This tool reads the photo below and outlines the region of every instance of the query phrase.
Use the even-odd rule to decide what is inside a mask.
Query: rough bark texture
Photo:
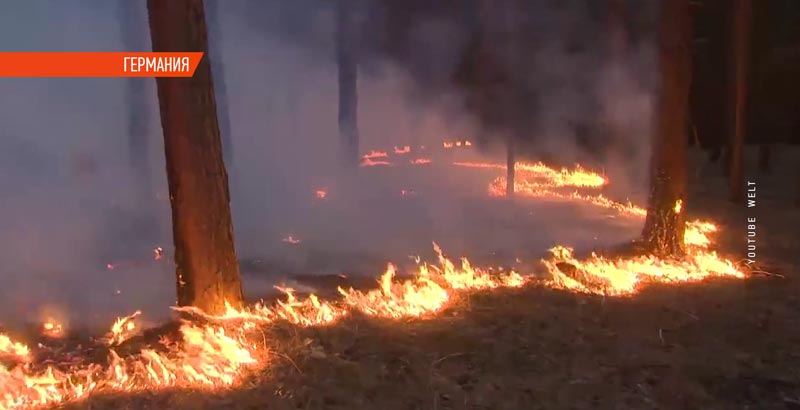
[[[223,160],[215,105],[213,84],[208,56],[204,55],[192,78],[157,78],[157,84],[166,157],[167,173],[171,200],[177,283],[178,304],[182,306],[196,306],[210,313],[219,313],[224,309],[226,301],[236,307],[242,304],[242,289],[233,238],[227,175]],[[207,34],[202,0],[148,0],[148,7],[153,50],[161,52],[207,51]]]
[[[685,200],[687,180],[687,152],[688,138],[687,131],[688,101],[691,72],[691,28],[689,0],[661,0],[659,31],[659,44],[660,86],[657,106],[655,130],[651,163],[651,189],[648,206],[648,211],[643,232],[643,240],[649,251],[664,255],[677,255],[683,252],[685,224]]]
[[[751,12],[751,0],[734,0],[735,5],[733,31],[733,45],[734,49],[733,56],[734,60],[732,65],[735,91],[734,92],[733,139],[731,145],[730,160],[729,199],[734,202],[738,202],[743,198],[744,190],[744,159],[743,151],[745,134],[746,97],[749,54],[749,47]]]
[[[138,206],[150,206],[147,200],[152,197],[151,178],[148,160],[149,147],[148,132],[148,125],[150,121],[148,97],[146,87],[146,78],[126,78],[124,86],[124,96],[128,110],[127,124],[128,144],[128,160],[139,194],[137,199],[142,202]],[[121,1],[118,10],[122,41],[125,51],[149,51],[147,27],[144,17],[144,9],[141,3],[126,1]]]
[[[359,137],[357,119],[357,33],[355,19],[354,0],[338,0],[337,13],[337,29],[336,34],[339,96],[339,104],[338,123],[343,152],[343,160],[347,167],[356,167],[359,163]]]
[[[231,125],[224,66],[223,61],[223,55],[221,50],[222,36],[219,18],[218,4],[221,0],[206,0],[205,2],[207,19],[209,28],[209,36],[210,50],[208,53],[211,63],[214,80],[214,86],[218,118],[222,143],[224,159],[229,166],[232,166],[233,152],[234,149],[231,132]]]

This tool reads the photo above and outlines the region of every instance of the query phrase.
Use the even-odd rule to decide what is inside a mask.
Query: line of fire
[[[6,49],[204,52],[191,78],[2,79],[0,164],[0,409],[588,409],[800,409],[799,284],[796,279],[800,198],[800,3],[795,0],[445,0],[166,0],[64,1],[43,8],[33,2],[8,2],[0,6]]]

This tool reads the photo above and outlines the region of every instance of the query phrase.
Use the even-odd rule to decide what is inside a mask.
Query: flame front
[[[226,314],[196,322],[183,322],[175,339],[167,338],[134,354],[122,355],[118,347],[138,334],[139,328],[135,321],[140,312],[118,319],[109,332],[107,361],[101,364],[89,361],[79,364],[35,365],[29,347],[0,333],[0,410],[22,409],[80,399],[95,391],[132,391],[172,387],[202,389],[213,389],[237,384],[248,370],[266,365],[269,347],[253,341],[259,326],[282,320],[300,326],[312,326],[332,323],[354,312],[382,318],[430,317],[457,299],[460,292],[507,287],[520,287],[537,279],[514,272],[496,273],[473,267],[465,257],[458,264],[445,257],[438,245],[433,244],[439,261],[436,265],[420,264],[411,279],[397,280],[397,267],[390,264],[378,281],[378,288],[367,291],[339,288],[340,298],[334,301],[323,300],[314,295],[299,298],[292,289],[282,289],[285,299],[270,305],[261,303],[239,310],[229,307]],[[571,291],[620,296],[633,295],[646,283],[670,283],[699,281],[712,276],[741,278],[745,275],[732,263],[709,249],[712,243],[709,237],[719,229],[711,222],[693,221],[688,223],[685,238],[687,253],[685,258],[669,260],[646,256],[610,258],[594,255],[582,260],[575,257],[572,249],[558,245],[551,250],[552,256],[541,261],[552,276],[544,284]],[[556,170],[543,165],[519,163],[516,191],[522,195],[580,201],[612,210],[623,216],[638,218],[644,217],[647,211],[635,205],[616,202],[598,194],[562,193],[560,187],[598,189],[608,183],[604,177],[581,168]],[[488,188],[493,197],[505,192],[503,178],[498,178]],[[502,164],[461,163],[456,165],[502,170]],[[202,315],[193,308],[180,308],[185,312]]]

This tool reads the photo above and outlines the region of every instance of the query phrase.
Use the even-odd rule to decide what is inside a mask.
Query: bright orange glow
[[[318,199],[325,199],[327,196],[327,191],[322,189],[320,189],[315,191],[315,194]]]
[[[115,320],[106,339],[108,351],[107,361],[66,363],[32,366],[33,355],[29,347],[0,333],[0,410],[22,409],[76,400],[98,391],[134,391],[181,387],[196,389],[217,389],[238,384],[244,375],[265,366],[270,353],[268,340],[264,341],[258,327],[281,320],[300,326],[312,326],[332,323],[355,312],[381,318],[428,318],[459,299],[461,292],[509,287],[521,287],[532,282],[568,291],[625,297],[636,294],[647,283],[673,283],[696,282],[711,277],[744,278],[744,274],[734,263],[717,255],[710,247],[718,227],[711,222],[690,221],[684,239],[688,255],[680,259],[661,259],[646,255],[627,257],[606,257],[592,254],[585,258],[576,257],[573,250],[564,246],[554,246],[550,256],[542,261],[551,278],[544,280],[512,271],[498,272],[472,266],[468,259],[462,258],[457,263],[446,257],[437,245],[433,245],[437,258],[437,264],[419,263],[409,279],[399,280],[396,266],[390,263],[378,280],[375,289],[365,291],[339,287],[339,299],[326,301],[314,295],[299,297],[293,289],[279,288],[286,296],[275,304],[260,303],[238,310],[229,307],[226,313],[217,317],[210,317],[192,308],[175,309],[187,314],[202,316],[203,320],[182,322],[179,338],[163,338],[158,345],[145,345],[133,352],[118,347],[140,333],[139,312]],[[582,202],[616,212],[620,217],[643,218],[646,214],[644,209],[630,203],[620,203],[592,193],[562,193],[561,188],[593,190],[608,183],[604,177],[581,168],[555,170],[540,164],[519,163],[516,181],[520,196],[545,197]],[[505,180],[499,176],[489,185],[489,195],[503,196]],[[498,170],[505,168],[499,164],[463,163],[457,165]],[[290,236],[283,240],[291,243],[300,241]],[[677,203],[675,212],[680,212],[682,203]],[[403,196],[414,191],[402,190]]]
[[[377,161],[370,159],[363,159],[360,165],[362,167],[387,166],[389,166],[393,165],[389,162],[387,161]]]
[[[395,146],[394,149],[394,153],[397,154],[406,154],[410,152],[411,151],[411,147],[406,145],[407,146],[399,147]]]
[[[48,337],[55,338],[60,338],[64,336],[64,329],[62,324],[58,321],[52,318],[47,318],[42,324],[42,334]]]
[[[418,158],[413,160],[412,160],[409,162],[413,165],[421,165],[430,164],[432,161],[430,159],[426,158]]]
[[[362,156],[363,159],[368,159],[383,158],[388,156],[387,152],[383,151],[381,151],[371,150],[369,153]]]

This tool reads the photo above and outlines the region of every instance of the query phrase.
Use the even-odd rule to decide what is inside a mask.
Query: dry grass
[[[389,321],[355,316],[327,328],[301,328],[280,324],[265,330],[262,342],[270,348],[266,370],[250,376],[236,389],[215,392],[179,391],[102,396],[65,406],[70,409],[357,409],[768,409],[800,409],[800,281],[793,275],[800,246],[797,235],[798,214],[784,198],[765,197],[756,211],[725,203],[724,189],[713,176],[705,178],[694,182],[689,212],[719,221],[725,229],[719,245],[730,254],[742,254],[745,216],[758,212],[761,239],[759,263],[775,275],[759,275],[746,281],[718,280],[680,287],[654,286],[631,298],[607,298],[574,294],[538,287],[466,295],[431,320]]]
[[[67,407],[71,409],[410,409],[686,409],[779,409],[800,408],[800,351],[794,347],[800,342],[800,308],[798,283],[792,279],[764,278],[744,282],[719,280],[686,287],[654,287],[633,298],[616,299],[570,294],[538,287],[466,296],[434,319],[397,322],[358,317],[325,328],[300,328],[279,324],[266,331],[265,340],[271,349],[267,371],[250,376],[239,389],[212,393],[184,391],[97,397]]]

